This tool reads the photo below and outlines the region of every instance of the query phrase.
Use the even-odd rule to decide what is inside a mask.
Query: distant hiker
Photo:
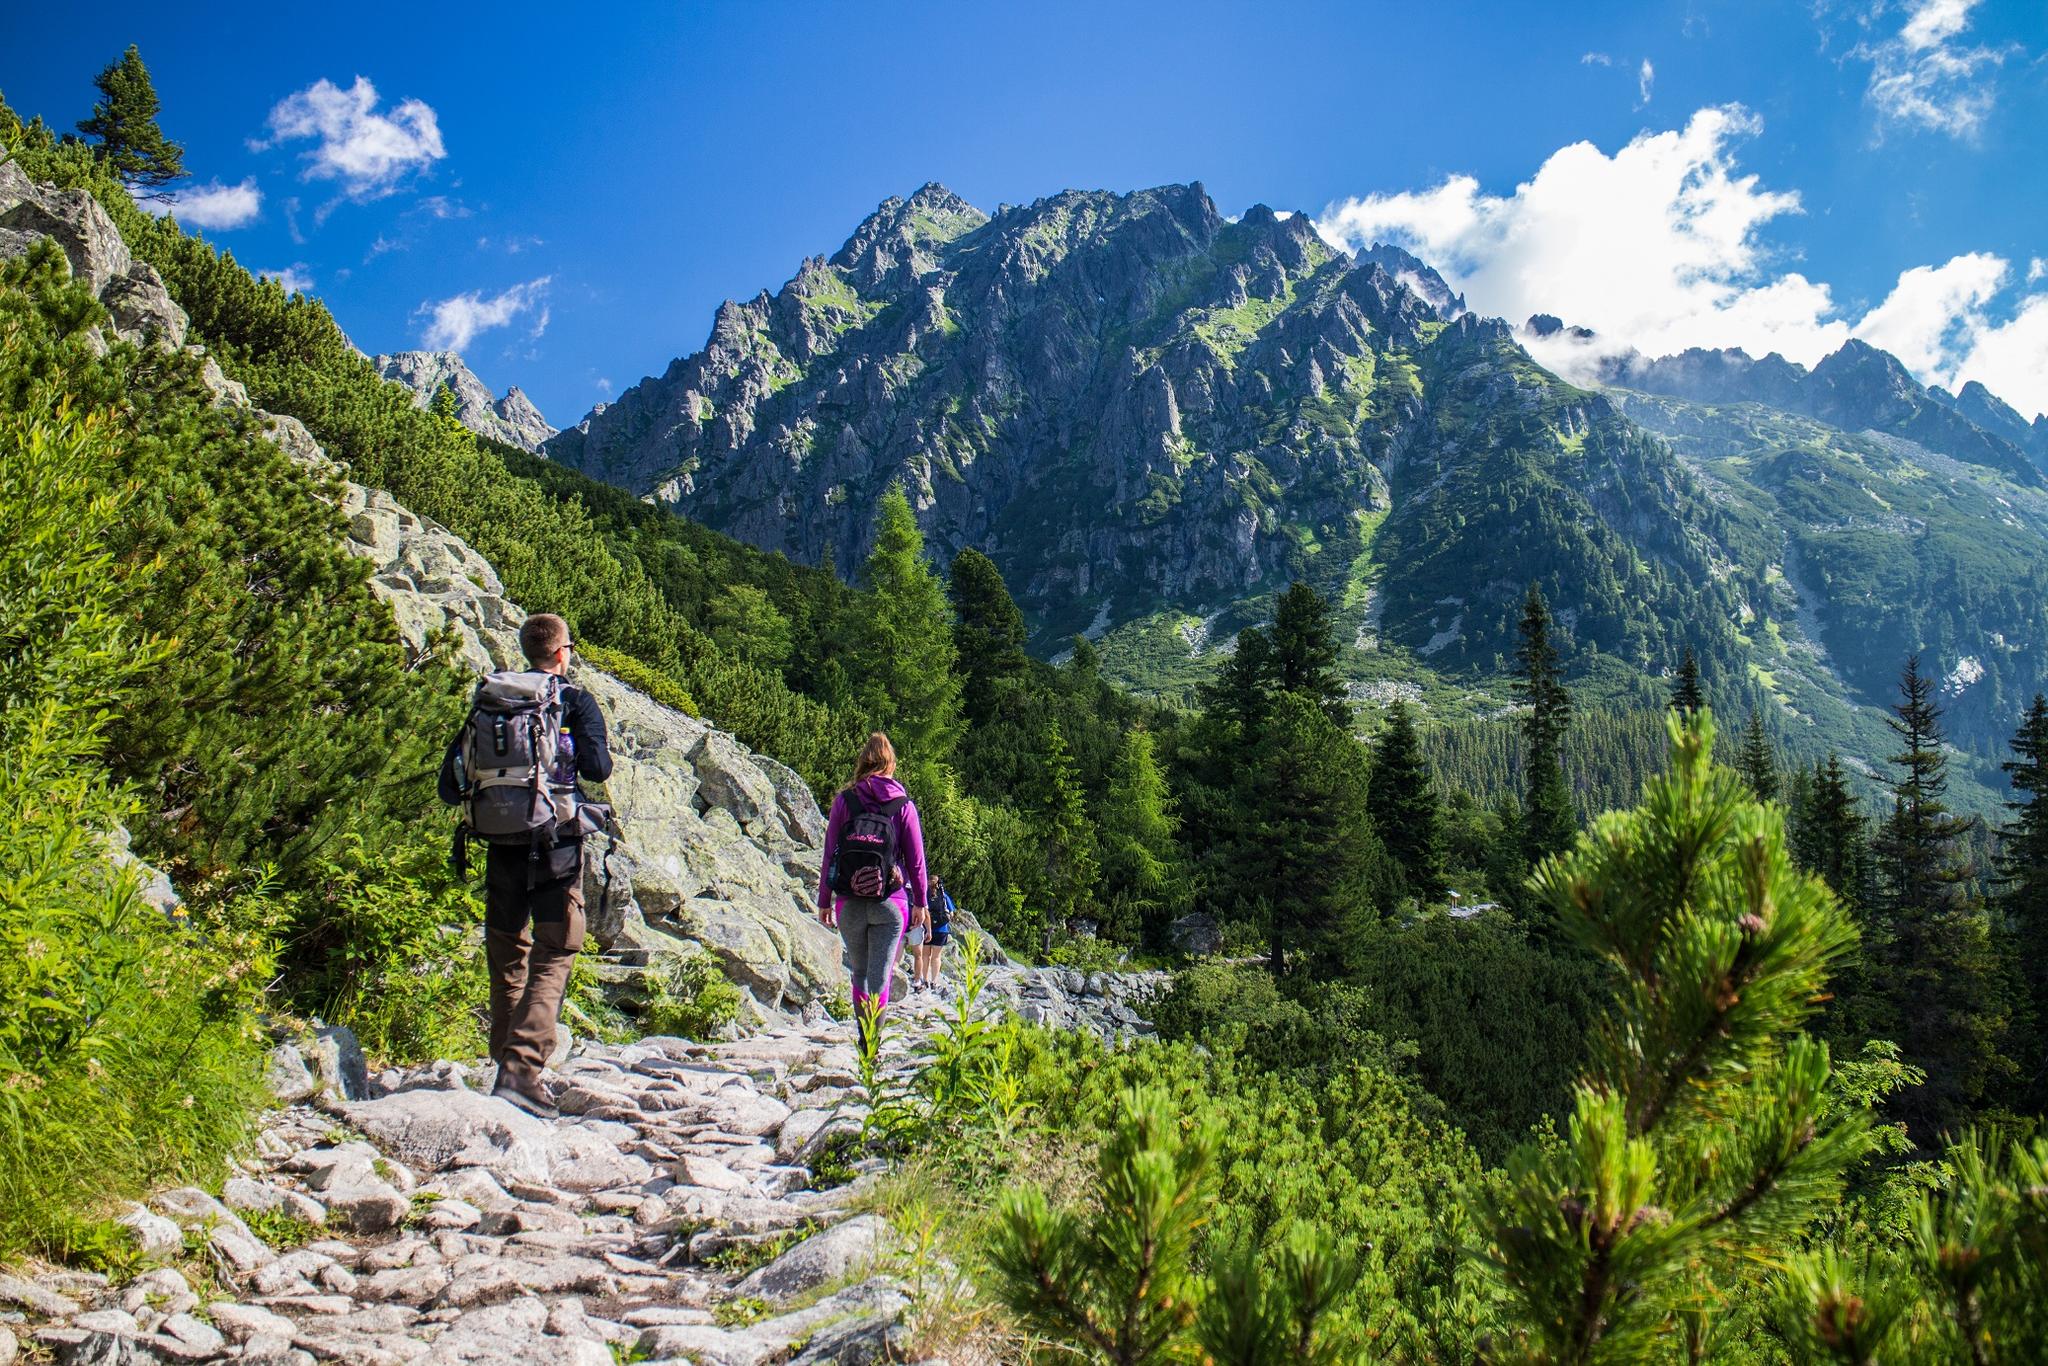
[[[880,731],[871,734],[858,756],[851,781],[833,798],[827,826],[818,894],[820,922],[840,929],[859,1036],[865,1042],[865,1008],[871,1000],[877,1013],[889,1004],[890,977],[911,924],[929,927],[925,858],[918,812],[895,776],[896,756],[889,738]]]
[[[930,879],[929,928],[920,941],[917,929],[912,929],[913,988],[936,992],[941,988],[940,974],[944,951],[950,941],[950,926],[953,904],[944,889],[942,878],[935,876]]]
[[[605,722],[591,694],[562,680],[573,648],[566,622],[558,614],[538,613],[525,619],[519,639],[531,669],[490,674],[479,685],[469,718],[445,755],[439,779],[439,797],[464,809],[457,856],[470,836],[486,840],[486,953],[490,977],[490,1055],[498,1070],[493,1095],[537,1116],[553,1117],[557,1111],[541,1080],[552,1047],[572,963],[585,938],[582,843],[609,822],[609,809],[584,800],[576,780],[605,781],[613,770]]]

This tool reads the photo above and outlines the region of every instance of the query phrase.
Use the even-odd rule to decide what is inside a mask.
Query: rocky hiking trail
[[[122,1216],[143,1255],[159,1263],[123,1284],[80,1270],[0,1276],[0,1364],[22,1352],[66,1366],[166,1362],[532,1363],[601,1366],[624,1360],[723,1366],[911,1361],[917,1320],[914,1292],[925,1275],[870,1206],[884,1163],[846,1158],[866,1111],[851,1025],[829,1019],[780,1023],[738,1040],[706,1043],[657,1036],[622,1045],[577,1042],[554,1070],[562,1116],[543,1121],[487,1096],[490,1069],[446,1061],[368,1076],[343,1033],[328,1030],[307,1060],[290,1044],[273,1053],[271,1082],[291,1103],[266,1115],[256,1143],[217,1196],[191,1187],[163,1190]],[[949,1005],[922,997],[898,1014],[878,1060],[886,1083],[907,1081]],[[1104,975],[1095,1005],[1141,990],[1150,974]],[[1060,979],[1060,971],[995,970],[1001,977]],[[986,1009],[1007,1011],[1014,996],[998,987]]]

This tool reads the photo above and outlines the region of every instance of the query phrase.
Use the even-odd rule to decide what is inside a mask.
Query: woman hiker
[[[851,781],[835,795],[828,818],[818,894],[820,922],[840,930],[859,1037],[864,1047],[869,1001],[877,1014],[888,1005],[891,975],[911,924],[929,927],[926,863],[918,812],[895,775],[897,757],[886,734],[873,732],[859,753]]]

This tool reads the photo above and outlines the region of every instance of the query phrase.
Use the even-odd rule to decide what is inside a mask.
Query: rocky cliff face
[[[442,387],[452,390],[458,420],[480,435],[535,453],[556,433],[519,387],[513,385],[502,398],[495,398],[455,352],[410,351],[375,357],[373,362],[383,378],[403,384],[414,393],[416,406],[425,408]]]
[[[1713,528],[1686,528],[1687,475],[1615,413],[1535,368],[1501,329],[1446,330],[1464,304],[1425,263],[1387,246],[1350,258],[1323,244],[1306,218],[1254,208],[1232,223],[1192,184],[1126,194],[1069,192],[988,218],[937,185],[883,205],[831,259],[810,259],[779,293],[721,307],[707,345],[548,443],[548,455],[764,547],[849,572],[863,556],[879,492],[902,479],[940,561],[968,544],[993,554],[1048,645],[1166,609],[1210,615],[1306,576],[1332,594],[1377,579],[1378,637],[1449,666],[1493,662],[1527,580],[1540,576],[1598,646],[1647,663],[1664,649],[1649,626],[1621,623],[1601,584],[1604,563],[1634,563],[1640,600],[1672,622],[1691,602],[1672,585],[1704,578]],[[1626,512],[1628,552],[1593,544],[1563,523],[1521,527],[1512,557],[1442,517],[1439,475],[1472,467],[1472,431],[1491,424],[1487,459],[1508,458],[1522,479],[1597,519],[1626,470],[1642,478]],[[1375,553],[1374,538],[1429,546],[1429,560]],[[1506,404],[1497,423],[1469,409],[1479,401]]]

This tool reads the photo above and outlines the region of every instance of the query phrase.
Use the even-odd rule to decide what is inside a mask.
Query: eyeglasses
[[[564,641],[558,648],[564,651],[573,651],[575,647],[573,641]]]

